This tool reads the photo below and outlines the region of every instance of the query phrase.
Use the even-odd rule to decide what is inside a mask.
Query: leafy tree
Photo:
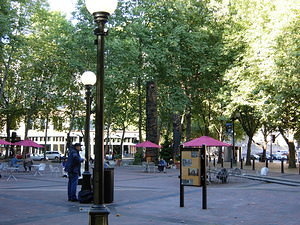
[[[280,132],[285,140],[289,148],[289,167],[296,168],[295,152],[294,135],[299,132],[300,110],[299,104],[300,94],[300,87],[299,83],[300,75],[300,67],[299,63],[300,49],[299,44],[300,32],[299,34],[300,22],[299,18],[300,14],[299,9],[289,24],[282,29],[281,35],[277,37],[276,54],[275,60],[276,66],[275,71],[276,77],[272,85],[272,92],[270,93],[273,97],[271,102],[274,103],[274,114],[277,119],[276,123]]]

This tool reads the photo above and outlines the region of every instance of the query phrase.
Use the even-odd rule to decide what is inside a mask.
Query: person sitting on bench
[[[165,160],[164,159],[160,159],[162,160],[159,160],[158,167],[159,172],[165,172],[165,171],[167,164]]]

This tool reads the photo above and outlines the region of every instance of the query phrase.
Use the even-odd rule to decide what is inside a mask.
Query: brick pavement
[[[242,224],[251,225],[255,224],[264,225],[299,225],[297,216],[300,199],[300,187],[293,187],[238,178],[231,178],[227,184],[212,183],[207,186],[207,210],[202,210],[201,188],[191,187],[185,187],[185,208],[179,208],[179,170],[171,169],[166,173],[144,173],[141,167],[129,166],[115,168],[115,194],[113,203],[107,205],[111,212],[109,216],[109,225],[174,225],[178,224],[199,225],[238,225]],[[66,201],[67,197],[66,191],[67,179],[61,177],[53,176],[49,172],[43,176],[35,176],[23,173],[16,174],[17,181],[12,180],[6,181],[5,177],[0,180],[0,225],[43,225],[47,224],[66,225],[79,225],[88,224],[88,214],[89,204],[81,204]],[[294,174],[282,174],[275,172],[275,175],[288,177],[292,179],[300,179],[300,175]]]

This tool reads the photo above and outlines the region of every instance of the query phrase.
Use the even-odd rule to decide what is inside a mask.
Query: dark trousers
[[[68,173],[68,200],[76,200],[77,198],[77,188],[79,175],[77,174],[72,173]]]
[[[31,166],[28,166],[24,165],[25,173],[27,170],[27,166],[29,169],[30,172],[31,170]]]

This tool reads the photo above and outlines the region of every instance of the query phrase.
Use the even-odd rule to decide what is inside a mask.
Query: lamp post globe
[[[108,20],[109,15],[111,15],[117,7],[118,0],[86,0],[86,7],[93,16],[97,27],[94,32],[97,38],[96,42],[97,48],[97,53],[96,94],[96,98],[95,132],[95,146],[94,150],[95,154],[94,166],[93,181],[94,203],[91,207],[89,214],[89,224],[92,225],[108,225],[108,217],[109,211],[104,204],[104,37],[108,34],[105,30],[105,24]]]
[[[86,0],[86,7],[88,11],[92,14],[99,12],[104,12],[110,14],[112,14],[115,10],[117,7],[118,1],[116,0]]]
[[[94,85],[96,82],[96,77],[95,73],[94,73],[90,71],[87,71],[83,73],[81,77],[81,81],[85,86],[90,85]]]

